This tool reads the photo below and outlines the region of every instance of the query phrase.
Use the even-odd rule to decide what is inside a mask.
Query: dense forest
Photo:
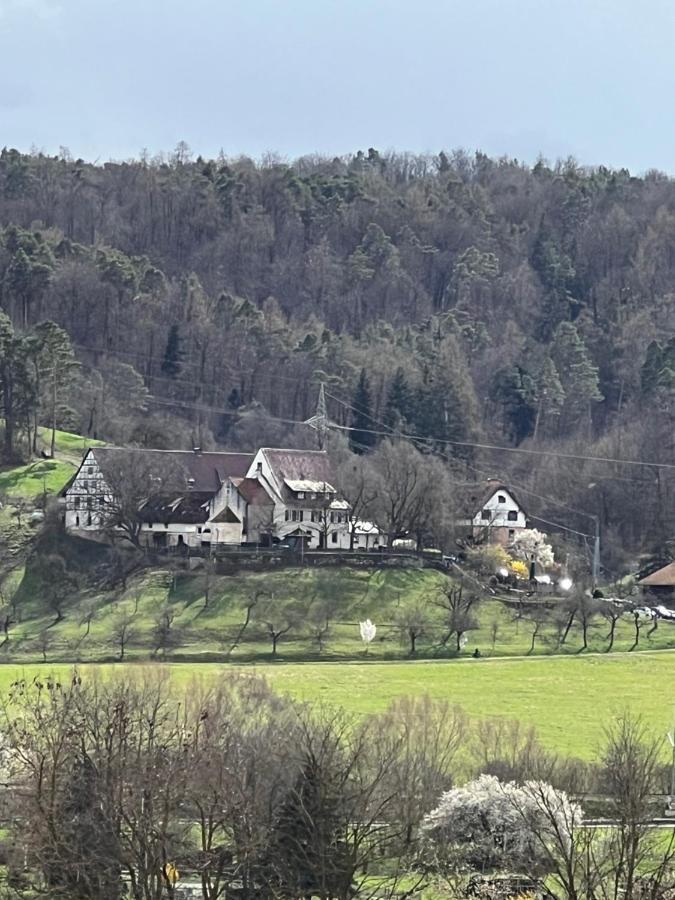
[[[0,407],[6,421],[5,456],[28,452],[38,420],[115,442],[153,446],[253,446],[315,441],[314,433],[299,424],[316,411],[318,383],[325,382],[329,418],[350,431],[353,450],[366,452],[388,433],[409,434],[418,447],[445,460],[461,484],[495,475],[515,485],[536,526],[591,534],[598,516],[607,560],[629,561],[646,552],[667,556],[675,521],[675,182],[657,171],[637,178],[625,170],[585,169],[572,160],[534,166],[457,151],[424,157],[368,151],[342,158],[202,159],[180,144],[171,155],[97,165],[61,153],[57,158],[5,149],[0,155],[0,371]],[[661,465],[633,465],[611,460],[631,460]]]

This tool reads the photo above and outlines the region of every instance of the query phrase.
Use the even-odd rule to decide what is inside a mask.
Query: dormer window
[[[298,491],[297,496],[298,499],[304,499],[305,497],[305,492],[303,491]]]
[[[505,495],[500,494],[499,496],[498,494],[498,503],[500,504],[504,504],[506,503],[506,499]]]
[[[485,521],[489,521],[491,517],[491,513],[489,509],[485,508],[481,511],[481,519]]]

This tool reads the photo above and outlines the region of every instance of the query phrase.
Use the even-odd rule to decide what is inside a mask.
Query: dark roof
[[[261,448],[281,488],[283,496],[288,497],[295,496],[283,482],[287,481],[310,481],[334,483],[334,476],[330,460],[326,451],[322,451],[268,448]]]
[[[175,465],[184,471],[186,480],[194,492],[216,492],[228,477],[244,477],[254,459],[254,454],[213,451],[192,451],[143,449],[143,448],[96,447],[91,449],[105,477],[106,464],[123,454],[127,454],[131,459],[136,454],[145,461],[156,458],[158,466]]]
[[[204,523],[209,517],[209,501],[212,496],[212,492],[189,492],[182,496],[172,496],[160,498],[153,498],[142,505],[140,509],[140,515],[144,522],[180,523],[187,524]]]
[[[234,482],[239,492],[246,502],[251,505],[262,506],[271,506],[274,502],[263,485],[257,479],[249,478],[244,478],[240,480],[235,477]]]

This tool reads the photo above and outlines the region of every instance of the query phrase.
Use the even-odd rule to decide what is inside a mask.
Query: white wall
[[[66,503],[65,524],[68,530],[99,532],[104,527],[105,521],[105,506],[100,506],[101,497],[107,505],[111,499],[110,491],[104,479],[91,448],[86,455],[74,481],[66,493],[65,498]]]
[[[527,523],[525,514],[507,490],[497,490],[476,514],[473,519],[473,527],[480,527],[527,528]],[[481,514],[484,509],[489,510],[490,516],[486,520]],[[516,520],[509,520],[508,512],[516,512]],[[500,497],[503,497],[505,502],[500,502]]]

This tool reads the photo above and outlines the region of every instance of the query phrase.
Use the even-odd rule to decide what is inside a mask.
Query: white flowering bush
[[[513,557],[529,564],[534,556],[536,567],[545,569],[554,565],[554,554],[551,546],[548,542],[548,535],[536,529],[523,529],[517,531],[509,546],[509,550]]]
[[[365,646],[365,652],[368,653],[368,649],[370,644],[374,639],[376,635],[377,629],[374,623],[369,618],[364,621],[360,621],[359,626],[361,639]]]
[[[480,871],[500,869],[532,873],[546,871],[552,844],[571,837],[582,816],[580,807],[570,801],[566,794],[543,782],[528,782],[521,786],[511,782],[501,782],[496,776],[482,775],[477,779],[443,794],[437,807],[424,818],[422,829],[437,848],[460,858],[469,868]]]

